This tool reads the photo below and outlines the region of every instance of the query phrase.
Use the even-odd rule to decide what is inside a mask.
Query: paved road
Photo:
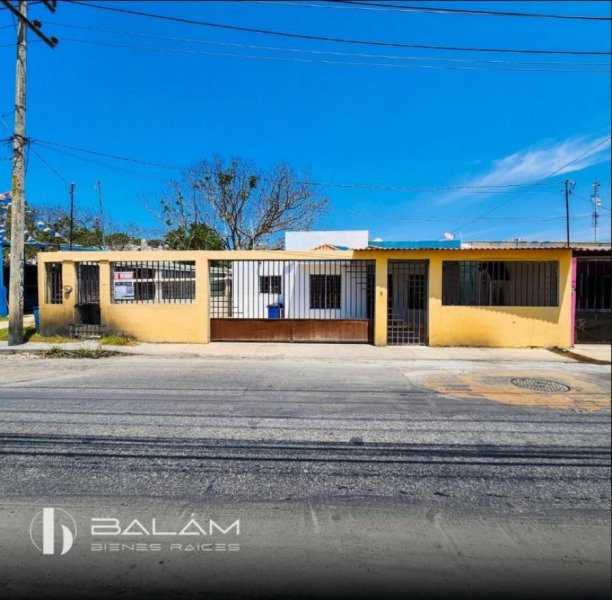
[[[145,588],[151,595],[227,594],[242,597],[270,596],[315,597],[322,594],[350,597],[468,593],[473,597],[522,593],[535,598],[552,592],[561,597],[609,597],[610,457],[609,367],[552,360],[548,363],[494,363],[483,361],[361,361],[182,359],[124,357],[96,360],[27,359],[18,356],[0,358],[0,513],[3,525],[0,570],[6,596],[62,596],[67,581],[77,582],[85,597],[130,597]],[[88,525],[91,516],[117,517],[124,523],[155,518],[177,524],[192,514],[211,515],[225,522],[241,518],[240,552],[188,553],[161,548],[158,554],[132,551],[92,553]],[[27,534],[31,518],[41,506],[58,506],[70,511],[82,532],[70,553],[62,557],[39,556]],[[553,394],[526,390],[509,383],[518,376],[553,380],[571,389]],[[17,566],[29,564],[28,578]]]

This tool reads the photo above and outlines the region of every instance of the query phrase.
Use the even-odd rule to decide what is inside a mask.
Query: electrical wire
[[[63,144],[46,140],[36,139],[32,139],[31,141],[39,144],[58,147],[104,157],[150,166],[158,168],[163,168],[183,171],[185,167],[166,163],[162,163],[145,160],[102,152],[95,150],[79,147]]]
[[[92,159],[74,154],[57,148],[46,147],[46,149],[54,152],[68,156],[81,161],[91,163],[104,168],[128,174],[135,177],[168,183],[169,183],[169,179],[127,169]]]
[[[117,35],[186,43],[250,49],[320,55],[341,56],[360,58],[370,58],[396,60],[406,60],[461,63],[507,64],[512,65],[552,66],[610,66],[610,62],[570,62],[536,61],[518,61],[495,59],[444,58],[436,57],[377,54],[293,48],[252,44],[206,40],[147,33],[112,29],[81,25],[53,22],[54,27],[97,32]]]
[[[342,209],[332,209],[335,212],[374,219],[398,221],[438,222],[446,222],[456,220],[463,220],[465,217],[457,216],[452,217],[417,215],[413,216],[397,215],[391,215],[366,211],[354,211]],[[555,217],[488,217],[481,220],[486,221],[521,222],[550,222],[554,221],[565,220],[566,216],[557,216]],[[573,219],[589,219],[592,215],[577,215],[570,217]]]
[[[56,169],[38,152],[37,152],[35,148],[30,147],[30,151],[54,174],[61,180],[64,185],[65,189],[67,190],[69,186],[68,180]]]
[[[94,9],[181,23],[225,30],[236,31],[289,38],[321,41],[339,43],[391,47],[415,48],[451,51],[541,54],[580,55],[611,55],[610,51],[556,50],[502,48],[466,47],[389,42],[370,40],[301,34],[290,32],[232,25],[166,15],[110,6],[95,4],[78,0],[69,0],[72,4]]]
[[[159,51],[177,54],[213,56],[229,58],[234,58],[250,60],[308,64],[321,64],[330,65],[408,70],[462,71],[483,72],[515,72],[593,74],[609,74],[610,70],[596,69],[562,69],[540,68],[493,68],[439,65],[425,65],[342,61],[271,56],[262,56],[224,52],[210,52],[202,51],[119,43],[63,37],[61,41],[109,47],[146,50],[151,51]]]
[[[568,15],[544,13],[532,13],[467,9],[442,7],[431,7],[415,5],[394,5],[377,2],[342,0],[325,0],[330,3],[337,5],[335,6],[316,5],[310,4],[307,6],[315,6],[321,8],[335,8],[373,10],[396,12],[427,13],[472,16],[528,18],[537,18],[571,20],[596,21],[610,21],[612,17],[602,16],[578,15]],[[279,4],[274,1],[269,4]],[[264,0],[262,4],[268,4]],[[288,5],[293,3],[282,3]],[[338,6],[340,5],[351,5],[349,6]]]
[[[565,169],[586,156],[598,148],[609,142],[611,136],[608,136],[580,154],[545,177],[537,181],[533,184],[528,184],[527,187],[500,204],[487,211],[480,216],[455,229],[453,233],[455,233],[484,218],[522,195],[528,189],[534,185],[541,183],[560,173]]]
[[[488,185],[426,186],[416,186],[404,185],[400,186],[372,184],[305,181],[295,182],[321,187],[331,187],[377,191],[408,192],[432,192],[463,191],[467,193],[480,193],[484,194],[505,193],[509,190],[524,187],[528,185],[542,187],[556,186],[563,182],[554,182],[531,184],[524,183]],[[185,167],[168,163],[155,162],[137,158],[103,152],[96,150],[35,138],[31,138],[29,143],[39,144],[45,147],[56,147],[113,159],[154,167],[182,171],[186,171]]]
[[[592,199],[587,198],[579,194],[578,194],[574,191],[572,191],[572,196],[574,196],[584,201],[590,205],[592,206]],[[600,205],[600,209],[605,211],[610,213],[610,209],[603,205]]]

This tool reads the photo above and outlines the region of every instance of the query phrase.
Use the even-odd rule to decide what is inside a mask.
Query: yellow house
[[[571,278],[572,252],[570,248],[402,249],[372,248],[342,251],[326,246],[314,251],[147,251],[53,252],[39,254],[39,302],[42,334],[102,332],[122,332],[143,341],[201,343],[216,341],[309,341],[364,342],[379,345],[427,344],[432,346],[569,347],[572,343],[572,301]]]

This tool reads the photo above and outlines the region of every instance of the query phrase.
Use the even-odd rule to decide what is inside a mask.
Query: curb
[[[558,355],[570,358],[578,362],[590,364],[603,365],[611,365],[612,361],[608,361],[592,358],[572,351],[559,348],[549,348],[550,351]]]

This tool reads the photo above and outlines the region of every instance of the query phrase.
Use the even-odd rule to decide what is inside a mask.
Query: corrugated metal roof
[[[542,251],[549,250],[564,250],[583,251],[588,250],[589,252],[610,253],[611,248],[591,249],[586,249],[582,247],[552,246],[545,247],[539,246],[493,247],[464,248],[458,247],[436,247],[432,246],[428,247],[405,247],[401,246],[397,247],[392,247],[368,246],[367,248],[359,249],[365,251],[383,251],[416,250],[420,251],[425,250],[444,250],[470,252],[505,251],[538,250]]]
[[[447,240],[443,241],[427,240],[423,240],[421,241],[370,241],[367,248],[394,249],[435,249],[458,248],[462,245],[460,240]]]

